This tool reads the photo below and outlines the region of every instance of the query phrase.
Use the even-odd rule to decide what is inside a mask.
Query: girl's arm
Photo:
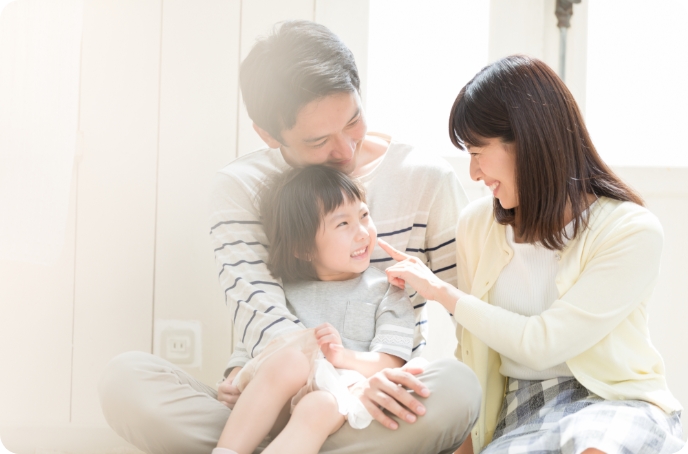
[[[315,331],[319,346],[330,363],[337,368],[355,370],[368,378],[380,371],[386,368],[397,368],[402,366],[406,363],[403,359],[390,354],[378,352],[362,352],[350,350],[343,347],[341,338],[339,332],[330,323],[325,323],[317,327]]]

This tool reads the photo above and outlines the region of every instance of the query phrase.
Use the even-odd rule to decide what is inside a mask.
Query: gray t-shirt
[[[365,272],[353,279],[345,281],[306,281],[285,284],[284,288],[288,309],[309,329],[326,322],[330,323],[339,331],[344,347],[351,350],[377,352],[391,354],[406,361],[410,359],[413,346],[415,317],[411,301],[404,291],[389,284],[385,273],[373,267],[369,267]]]

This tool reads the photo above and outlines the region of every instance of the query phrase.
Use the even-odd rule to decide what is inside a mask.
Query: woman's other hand
[[[234,378],[240,371],[243,367],[235,367],[225,379],[225,380],[220,383],[218,387],[218,394],[217,399],[224,405],[231,409],[234,407],[241,393],[237,387],[232,384]]]
[[[346,349],[343,347],[341,337],[337,329],[329,323],[323,323],[315,328],[315,333],[318,345],[328,361],[335,367],[344,368],[345,357]]]

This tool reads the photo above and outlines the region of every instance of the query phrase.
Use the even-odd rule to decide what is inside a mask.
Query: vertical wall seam
[[[233,159],[239,157],[239,145],[241,107],[242,100],[241,96],[240,83],[237,83],[237,93],[236,124],[235,153],[234,154]],[[243,21],[243,0],[239,0],[239,33],[238,48],[237,71],[237,81],[239,82],[240,69],[242,58],[242,39],[243,29],[242,25]]]
[[[241,105],[242,101],[241,96],[240,85],[238,82],[237,87],[236,125],[236,129],[235,150],[233,159],[239,157],[239,145],[240,123]],[[243,21],[243,0],[239,0],[239,32],[238,47],[237,70],[237,81],[239,81],[239,76],[242,57],[241,53],[242,49],[242,37],[243,29],[242,25]],[[234,342],[234,325],[233,322],[230,326],[230,349],[233,353],[235,347]]]
[[[153,258],[152,285],[151,328],[151,336],[150,353],[154,354],[155,330],[156,283],[157,245],[157,237],[158,233],[157,228],[159,211],[158,206],[159,187],[160,183],[159,176],[160,154],[161,120],[161,103],[162,81],[163,36],[164,12],[164,0],[160,0],[160,24],[159,47],[158,101],[157,136],[155,166],[155,186],[154,203]]]
[[[75,336],[76,293],[77,255],[78,227],[79,203],[79,173],[80,163],[75,162],[73,167],[74,171],[73,177],[75,181],[74,228],[73,267],[72,290],[72,312],[71,335],[70,374],[69,403],[69,415],[68,422],[72,423],[73,411],[74,352]],[[79,84],[77,107],[77,125],[75,145],[79,145],[85,148],[85,143],[79,143],[81,130],[81,106],[82,96],[81,97],[82,88],[84,26],[85,0],[82,9],[82,33],[80,43]]]

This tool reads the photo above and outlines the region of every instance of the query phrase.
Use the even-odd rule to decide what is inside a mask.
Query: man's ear
[[[256,132],[261,138],[270,148],[275,149],[280,148],[282,144],[277,140],[269,133],[254,123],[253,124],[253,128]]]

